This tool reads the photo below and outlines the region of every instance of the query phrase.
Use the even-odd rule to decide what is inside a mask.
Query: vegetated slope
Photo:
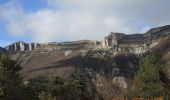
[[[75,68],[80,66],[81,60],[81,56],[83,53],[84,52],[89,49],[92,44],[87,42],[87,44],[83,43],[77,44],[71,44],[65,43],[62,45],[61,45],[54,49],[50,49],[47,47],[40,49],[33,50],[29,51],[29,50],[26,51],[10,52],[7,54],[10,55],[12,59],[16,60],[21,66],[22,67],[21,74],[25,79],[35,78],[40,76],[41,75],[56,75],[64,77],[67,77],[74,72]],[[87,46],[88,44],[88,48]]]
[[[170,50],[168,50],[164,55],[163,57],[165,62],[163,71],[165,74],[165,79],[164,80],[168,85],[170,87]],[[169,93],[170,95],[170,92]],[[169,88],[169,89],[170,89],[170,88]]]
[[[160,56],[161,58],[160,59],[164,61],[161,63],[163,68],[162,69],[162,70],[164,74],[164,79],[163,79],[170,87],[170,35],[167,36],[161,39],[161,42],[150,50],[150,52],[151,52]]]
[[[38,49],[30,50],[29,49],[25,51],[23,48],[25,46],[20,43],[14,44],[10,47],[10,51],[16,50],[14,52],[9,52],[8,54],[11,58],[15,60],[20,64],[22,68],[21,73],[25,80],[30,80],[28,79],[36,78],[43,75],[48,76],[48,75],[53,76],[59,76],[67,78],[71,76],[72,77],[81,76],[90,81],[86,83],[88,84],[92,84],[95,89],[95,93],[98,93],[103,99],[108,100],[112,99],[115,96],[121,96],[125,95],[128,88],[131,87],[134,75],[135,75],[139,68],[139,64],[144,55],[148,55],[148,52],[152,52],[158,54],[162,57],[166,55],[169,50],[170,46],[170,32],[165,31],[166,35],[162,30],[160,34],[158,30],[159,35],[156,36],[156,38],[151,36],[154,40],[154,44],[155,45],[151,44],[149,49],[147,46],[147,52],[140,52],[139,54],[135,54],[129,50],[133,47],[138,48],[138,45],[129,45],[131,44],[122,45],[120,49],[115,49],[117,53],[113,52],[113,47],[107,48],[101,48],[95,47],[94,43],[89,41],[74,43],[69,43],[67,42],[63,44],[55,45],[54,49],[49,48],[48,44],[44,46],[45,45],[39,45]],[[166,62],[165,68],[166,76],[170,77],[168,73],[169,67],[167,67],[168,59],[166,56]],[[166,81],[167,84],[170,81]],[[125,47],[128,46],[127,50]],[[89,85],[90,88],[92,85]],[[140,47],[142,46],[144,45],[140,45]]]

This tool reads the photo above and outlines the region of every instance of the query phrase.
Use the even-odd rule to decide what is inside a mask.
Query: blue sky
[[[34,11],[32,12],[37,11],[40,9],[44,7],[46,7],[46,3],[45,0],[12,0],[16,2],[17,2],[22,6],[25,11],[32,11],[30,12]],[[0,4],[4,4],[13,1],[11,0],[0,0]]]
[[[8,30],[6,28],[7,24],[8,23],[2,20],[0,20],[0,46],[5,47],[3,46],[7,46],[7,45],[12,43],[16,41],[20,41],[31,42],[33,41],[29,35],[23,37],[19,37],[11,36],[9,32],[8,34]],[[47,6],[45,1],[43,0],[16,0],[12,2],[14,2],[15,2],[21,6],[25,12],[29,13],[38,11],[38,10],[43,8]],[[0,5],[6,5],[4,4],[8,3],[13,1],[11,0],[0,0]]]
[[[163,0],[165,1],[159,0],[83,0],[85,1],[79,0],[0,0],[0,47],[3,47],[13,42],[19,41],[32,42],[57,42],[78,40],[85,39],[89,39],[102,40],[103,37],[107,35],[111,32],[123,32],[127,34],[142,33],[153,27],[155,27],[170,24],[170,14],[169,12],[170,8],[169,3],[170,5],[170,0]]]

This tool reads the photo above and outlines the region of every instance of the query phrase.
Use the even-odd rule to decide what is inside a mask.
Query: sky
[[[4,47],[12,43],[17,41],[34,42],[42,43],[47,42],[54,42],[73,41],[86,39],[91,40],[102,40],[103,37],[107,35],[111,32],[119,32],[128,34],[141,33],[145,32],[151,28],[170,24],[170,8],[169,3],[170,5],[170,0],[0,0],[0,47]]]

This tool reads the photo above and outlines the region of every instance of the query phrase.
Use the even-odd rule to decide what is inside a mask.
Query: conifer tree
[[[158,59],[155,55],[151,54],[144,57],[144,58],[140,66],[140,67],[139,71],[138,71],[133,83],[132,90],[132,94],[133,96],[144,97],[156,97],[163,96],[165,94],[165,90],[164,85],[161,81],[159,71],[160,73],[160,68],[159,66]]]

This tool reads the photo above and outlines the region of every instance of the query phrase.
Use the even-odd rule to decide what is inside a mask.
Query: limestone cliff
[[[59,49],[63,47],[70,47],[70,48],[77,45],[77,46],[79,45],[81,46],[94,47],[94,46],[96,42],[88,40],[83,40],[79,41],[65,42],[58,43],[54,42],[46,43],[26,43],[22,41],[16,42],[4,48],[10,53],[13,52],[25,51],[40,50],[50,50]]]
[[[46,43],[25,43],[21,41],[17,42],[16,42],[4,48],[9,52],[13,52],[22,51],[29,51],[39,49],[51,49],[56,47],[51,45],[54,45],[54,43],[44,44]]]
[[[122,51],[131,52],[136,54],[140,54],[145,52],[153,47],[159,43],[159,40],[166,36],[170,34],[170,25],[166,25],[168,26],[164,26],[156,28],[151,29],[145,33],[143,34],[135,34],[129,35],[122,33],[117,33],[111,32],[111,34],[105,37],[104,38],[104,39],[101,44],[101,48],[110,49],[114,51],[114,52],[118,52]]]

